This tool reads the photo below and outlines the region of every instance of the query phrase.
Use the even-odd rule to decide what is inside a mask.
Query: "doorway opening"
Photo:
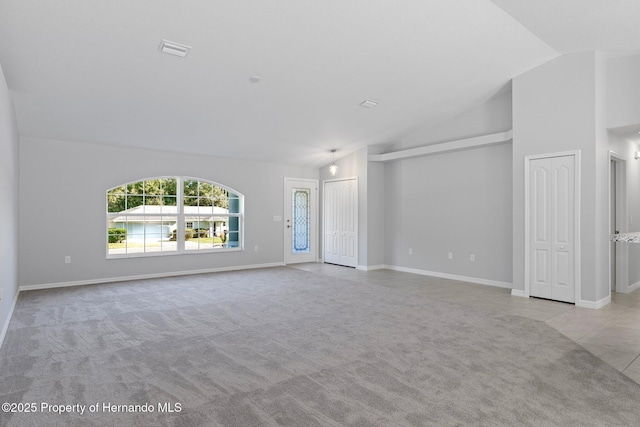
[[[622,156],[610,151],[609,190],[609,214],[610,234],[627,233],[627,216],[626,179],[626,159]],[[628,245],[611,242],[609,250],[610,268],[610,283],[609,288],[611,292],[620,292],[624,293],[628,292]]]

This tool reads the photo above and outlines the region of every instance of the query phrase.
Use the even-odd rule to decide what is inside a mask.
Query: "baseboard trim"
[[[472,283],[503,288],[512,289],[512,284],[510,283],[486,279],[463,276],[450,274],[417,269],[403,267],[390,265],[385,265],[384,268],[396,271],[404,272],[435,277]]]
[[[130,276],[124,276],[108,278],[85,280],[69,282],[62,282],[34,285],[23,285],[19,287],[19,291],[23,291],[47,289],[64,287],[79,286],[106,283],[148,279],[189,275],[232,271],[246,270],[251,269],[268,268],[284,266],[284,262],[278,262],[274,263],[270,263],[249,265],[213,268],[207,269],[194,270],[159,273]]]
[[[6,317],[5,322],[0,333],[0,347],[1,349],[3,343],[10,324],[13,314],[14,310],[16,306],[20,290],[18,290],[15,296],[11,306],[8,312],[7,319]]]
[[[600,300],[593,302],[594,301],[580,300],[574,304],[578,307],[593,309],[599,309],[605,306],[610,303],[611,303],[611,296],[608,296]]]
[[[384,265],[379,265],[369,266],[363,265],[359,265],[355,268],[358,270],[369,271],[384,269],[387,267]]]
[[[511,294],[512,296],[523,297],[528,298],[529,296],[528,294],[527,296],[524,290],[516,289],[512,289]]]
[[[639,288],[640,288],[640,281],[637,282],[627,287],[626,291],[623,293],[630,293],[634,291]]]

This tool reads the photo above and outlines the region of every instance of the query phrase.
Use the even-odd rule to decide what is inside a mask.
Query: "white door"
[[[329,181],[324,182],[324,204],[323,228],[324,240],[324,262],[353,267],[357,266],[357,178],[343,180]]]
[[[317,190],[318,182],[314,180],[306,180],[285,178],[284,236],[285,244],[284,260],[286,264],[317,261]]]
[[[530,160],[529,166],[530,252],[530,295],[560,301],[575,302],[575,196],[575,156],[562,156]]]

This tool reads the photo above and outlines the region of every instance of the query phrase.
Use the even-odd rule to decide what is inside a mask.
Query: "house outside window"
[[[107,258],[112,258],[242,250],[243,205],[245,200],[241,194],[221,184],[197,178],[177,177],[163,177],[146,179],[121,185],[107,190]]]

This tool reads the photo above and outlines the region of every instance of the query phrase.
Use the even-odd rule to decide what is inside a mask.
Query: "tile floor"
[[[507,289],[388,270],[363,271],[334,265],[313,263],[314,264],[300,264],[292,267],[320,274],[348,279],[370,284],[404,289],[430,297],[484,309],[543,321],[632,379],[640,384],[640,291],[624,294],[612,293],[612,303],[598,310],[579,308],[571,304],[531,298],[513,297]]]

